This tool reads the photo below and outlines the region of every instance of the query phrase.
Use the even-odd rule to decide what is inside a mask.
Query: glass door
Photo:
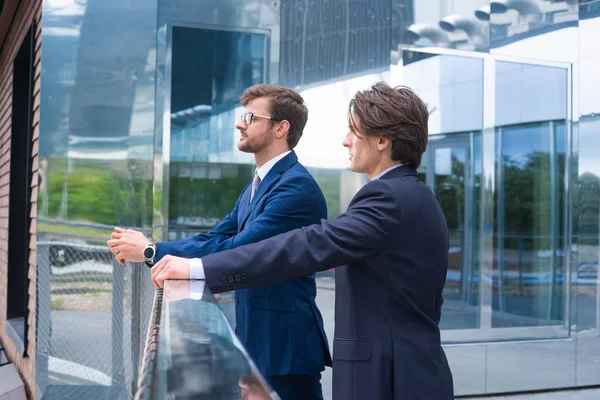
[[[472,272],[472,243],[473,211],[472,159],[470,141],[470,134],[463,134],[450,137],[431,138],[423,164],[422,173],[427,184],[433,191],[444,212],[448,226],[449,240],[448,268],[446,284],[444,290],[444,306],[452,316],[442,321],[443,329],[456,329],[475,328],[478,323],[478,314],[476,309],[469,310],[467,306],[471,303]]]

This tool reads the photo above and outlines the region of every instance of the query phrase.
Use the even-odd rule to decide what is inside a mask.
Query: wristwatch
[[[157,244],[153,242],[151,242],[145,247],[143,251],[143,255],[145,262],[152,264],[153,264],[155,259],[156,253],[156,248]]]

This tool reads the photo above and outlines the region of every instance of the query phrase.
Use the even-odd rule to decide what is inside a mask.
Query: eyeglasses
[[[271,117],[267,116],[260,115],[252,113],[245,113],[241,115],[241,119],[246,125],[250,125],[252,122],[254,117],[265,118],[263,119],[268,119],[275,122],[279,122],[282,120],[275,119]]]

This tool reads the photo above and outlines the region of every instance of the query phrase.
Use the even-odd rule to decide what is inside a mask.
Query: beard
[[[260,134],[246,137],[245,141],[240,141],[237,146],[240,151],[248,153],[257,153],[261,151],[272,143],[274,136],[272,130],[267,130]]]

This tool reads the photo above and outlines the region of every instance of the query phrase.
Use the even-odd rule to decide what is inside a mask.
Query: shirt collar
[[[392,170],[407,164],[396,164],[392,166],[379,173],[378,175],[373,178],[373,180],[376,180],[382,177],[383,175]]]
[[[261,181],[262,182],[268,173],[276,163],[286,156],[290,153],[291,153],[291,150],[290,150],[275,157],[267,162],[262,166],[259,168],[257,168],[256,172],[258,175]]]

